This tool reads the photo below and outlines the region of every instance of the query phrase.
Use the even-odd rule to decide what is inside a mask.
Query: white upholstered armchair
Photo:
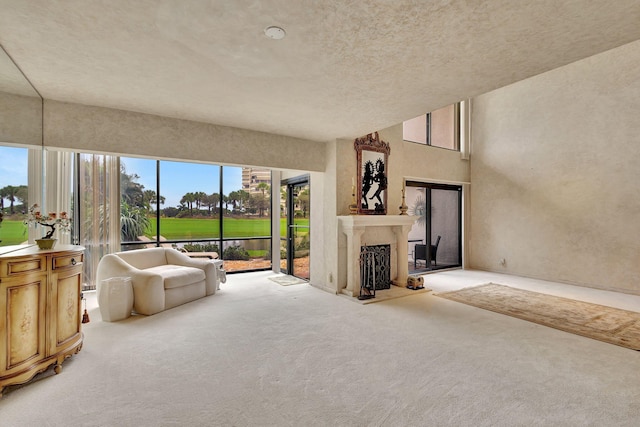
[[[127,251],[106,255],[99,262],[96,279],[99,287],[103,280],[115,277],[130,277],[133,288],[134,298],[134,309],[137,313],[149,315],[168,309],[205,296],[214,294],[219,287],[220,277],[225,272],[221,271],[222,261],[198,259],[194,259],[174,249],[158,247],[154,248]]]

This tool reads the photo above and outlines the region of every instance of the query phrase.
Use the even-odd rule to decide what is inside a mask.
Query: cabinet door
[[[51,300],[49,325],[49,354],[53,354],[61,352],[77,343],[81,338],[81,300],[80,296],[82,281],[82,262],[70,267],[55,270],[51,277],[51,289],[50,296]]]
[[[46,290],[47,276],[45,272],[37,274],[30,274],[10,279],[3,278],[0,284],[0,357],[0,377],[6,376],[23,371],[46,357],[46,340],[45,335],[46,321],[45,317],[46,301]]]

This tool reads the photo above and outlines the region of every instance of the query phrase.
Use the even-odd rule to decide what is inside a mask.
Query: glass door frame
[[[458,195],[458,240],[457,244],[458,252],[458,264],[454,266],[447,266],[441,268],[462,267],[462,231],[463,209],[463,202],[462,185],[421,182],[417,181],[406,181],[406,187],[425,188],[425,206],[426,212],[431,212],[432,197],[431,190],[436,190],[457,191]],[[428,249],[432,244],[432,214],[427,214],[425,224],[425,241]],[[426,271],[438,270],[440,268],[432,266],[431,250],[426,250]]]
[[[293,189],[296,187],[302,187],[307,186],[310,192],[310,175],[303,175],[296,177],[281,180],[280,187],[286,187],[285,203],[286,213],[286,255],[285,259],[286,263],[286,268],[279,268],[282,273],[298,277],[300,277],[295,275],[294,261],[295,257],[295,238],[294,234],[295,230],[298,226],[295,223],[295,207],[293,202],[294,194]],[[311,210],[309,205],[309,217]],[[310,278],[301,278],[307,280]]]

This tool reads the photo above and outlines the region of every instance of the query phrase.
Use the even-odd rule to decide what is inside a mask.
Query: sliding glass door
[[[299,178],[283,181],[281,185],[281,228],[283,232],[281,236],[281,249],[286,256],[282,257],[281,266],[281,272],[305,279],[310,279],[309,268],[310,234],[309,216],[310,212],[310,187],[308,177]]]
[[[410,215],[414,215],[416,219],[408,238],[410,263],[409,270],[415,272],[425,271],[445,268],[458,267],[462,264],[461,246],[462,190],[461,186],[413,182],[409,181],[407,185],[406,196]]]

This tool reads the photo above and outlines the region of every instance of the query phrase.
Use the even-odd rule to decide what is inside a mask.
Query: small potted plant
[[[34,239],[40,249],[52,249],[57,241],[53,237],[57,227],[64,231],[69,231],[71,226],[71,219],[66,212],[60,212],[60,214],[51,212],[44,216],[38,209],[38,204],[34,204],[29,209],[25,224],[31,227],[40,225],[49,229],[41,239]]]

